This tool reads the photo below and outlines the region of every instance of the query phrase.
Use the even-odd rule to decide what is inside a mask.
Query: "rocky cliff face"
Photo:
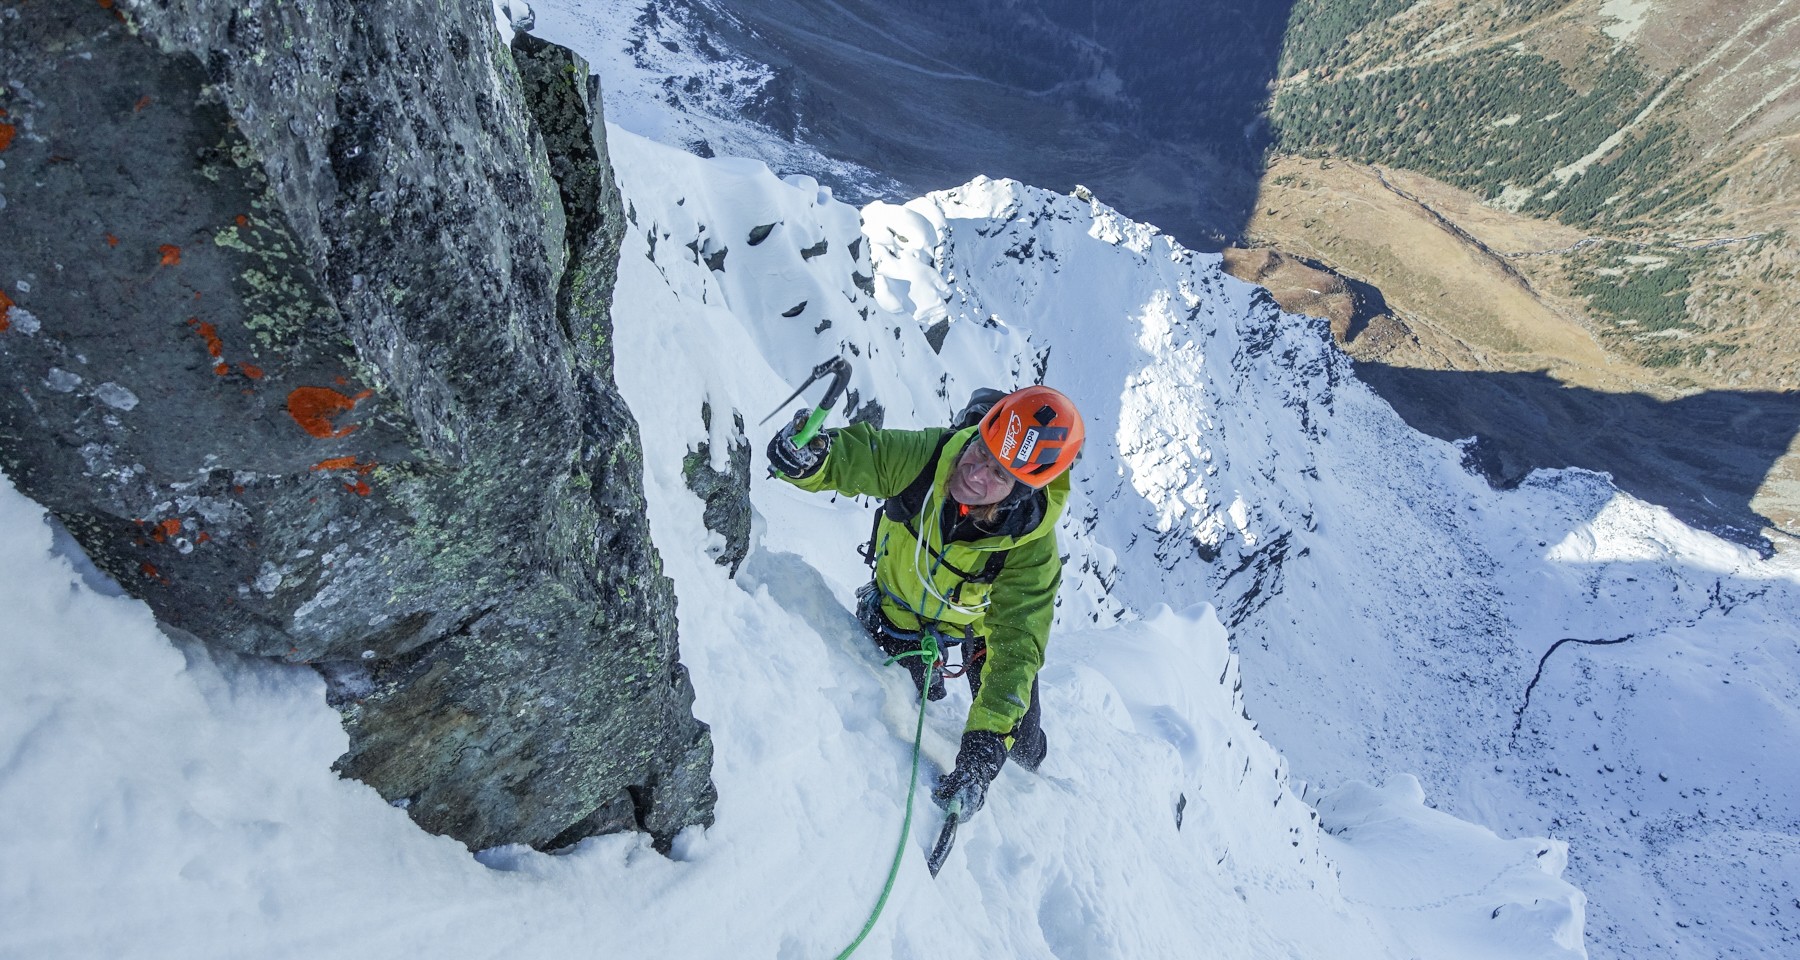
[[[691,716],[692,689],[677,659],[673,592],[647,534],[637,427],[612,383],[608,307],[623,219],[584,62],[522,34],[508,51],[481,0],[410,0],[374,5],[322,0],[75,0],[0,8],[0,186],[8,241],[0,249],[0,462],[20,488],[52,510],[102,568],[149,604],[164,623],[224,649],[321,665],[351,738],[338,767],[405,807],[420,825],[478,848],[512,842],[552,848],[598,832],[635,827],[666,838],[711,816],[710,736]]]

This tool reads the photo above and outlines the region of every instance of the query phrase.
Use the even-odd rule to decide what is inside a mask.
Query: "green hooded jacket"
[[[922,620],[935,622],[944,632],[959,636],[965,628],[986,639],[987,655],[981,669],[981,684],[964,728],[1010,735],[1028,708],[1033,679],[1042,667],[1061,575],[1061,560],[1054,528],[1066,505],[1070,483],[1066,471],[1045,487],[1046,513],[1033,529],[1020,534],[944,544],[939,520],[955,463],[978,429],[973,426],[953,434],[940,456],[926,501],[912,525],[923,532],[923,546],[908,527],[883,515],[876,530],[876,579],[884,594],[883,611],[897,628],[916,631]],[[830,451],[822,467],[808,478],[788,481],[805,490],[889,498],[900,494],[924,469],[947,430],[942,427],[913,431],[875,429],[864,423],[832,431]],[[1009,550],[1002,570],[992,584],[967,583],[956,571],[980,573],[993,551]]]

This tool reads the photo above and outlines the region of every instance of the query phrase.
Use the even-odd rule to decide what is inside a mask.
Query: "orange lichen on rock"
[[[354,456],[340,456],[326,459],[311,467],[311,471],[329,471],[340,470],[353,471],[363,476],[370,474],[377,466],[374,462],[362,463]],[[343,484],[345,490],[366,497],[372,493],[372,488],[364,479],[359,478]]]
[[[149,538],[158,543],[165,543],[171,538],[178,537],[183,527],[183,521],[177,517],[171,517],[154,523],[150,523],[141,519],[136,521],[139,526],[147,529]]]
[[[0,290],[0,333],[9,330],[11,321],[9,315],[14,305],[14,301],[2,290]]]
[[[365,475],[373,471],[377,465],[373,462],[365,463],[360,462],[357,457],[352,455],[329,458],[312,466],[310,470],[314,471],[341,470],[352,470]]]
[[[230,372],[230,367],[221,359],[223,351],[223,343],[214,326],[210,323],[201,321],[196,317],[190,317],[187,322],[206,342],[208,353],[214,360],[212,371],[215,375],[224,376]]]
[[[0,151],[4,151],[10,147],[16,134],[16,130],[15,126],[9,123],[0,123]]]
[[[196,317],[191,317],[187,322],[189,326],[194,327],[196,331],[206,342],[209,355],[215,358],[221,357],[223,350],[223,340],[218,336],[216,328],[210,323],[201,321]]]
[[[346,436],[356,429],[355,425],[338,428],[331,422],[331,418],[350,411],[362,400],[373,394],[366,390],[352,397],[329,388],[319,387],[299,387],[289,394],[287,405],[289,414],[304,431],[317,438],[334,438]]]
[[[115,247],[120,243],[120,239],[115,235],[107,232],[104,236],[105,241],[109,247]]]
[[[240,214],[235,217],[235,225],[240,228],[245,228],[249,226],[249,220],[247,216],[242,214]]]
[[[134,105],[134,112],[140,112],[152,104],[152,98],[148,95],[143,95]]]
[[[160,265],[167,266],[178,265],[181,261],[181,250],[179,246],[169,244],[165,244],[158,247],[160,258]]]
[[[209,533],[202,531],[196,536],[195,541],[196,544],[203,544],[209,542],[211,538]]]
[[[231,371],[231,366],[222,360],[224,343],[213,324],[201,321],[198,317],[190,317],[187,322],[206,342],[208,354],[214,359],[213,372],[219,376],[227,376]],[[244,376],[252,380],[261,380],[265,375],[263,369],[253,364],[241,364],[238,369]]]

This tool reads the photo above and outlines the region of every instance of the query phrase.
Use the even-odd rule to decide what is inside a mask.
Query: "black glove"
[[[1002,736],[989,731],[973,730],[963,734],[954,770],[939,779],[932,797],[938,805],[947,809],[952,801],[960,801],[960,818],[965,821],[982,808],[988,787],[1006,760],[1006,747]]]
[[[803,409],[796,414],[794,419],[772,438],[767,449],[767,456],[773,469],[792,479],[804,479],[816,473],[823,464],[829,450],[831,439],[829,434],[822,430],[802,448],[793,442],[796,435],[804,426],[811,412]]]

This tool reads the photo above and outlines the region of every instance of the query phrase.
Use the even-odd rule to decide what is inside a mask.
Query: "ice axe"
[[[758,425],[765,424],[814,383],[827,375],[832,377],[831,383],[819,404],[808,417],[803,427],[793,438],[795,447],[804,447],[818,432],[831,408],[843,394],[850,379],[852,368],[848,360],[840,356],[830,359],[814,367],[806,381]]]
[[[949,805],[946,818],[939,835],[928,858],[928,868],[931,876],[935,878],[952,849],[962,812],[960,800],[952,799]]]

